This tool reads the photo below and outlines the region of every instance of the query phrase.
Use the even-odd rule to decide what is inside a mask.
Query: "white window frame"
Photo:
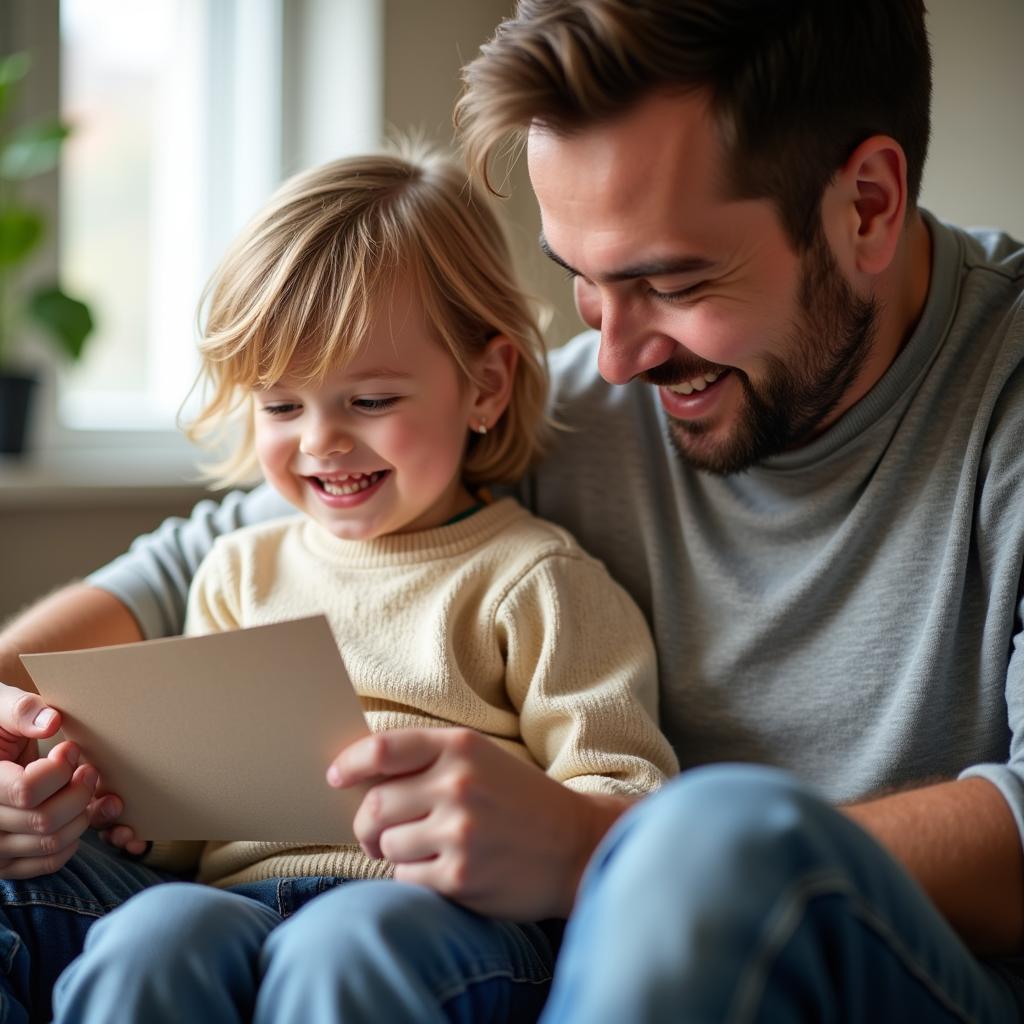
[[[379,146],[383,133],[383,0],[211,0],[213,41],[226,32],[235,32],[232,64],[234,108],[245,112],[241,118],[222,108],[212,117],[205,160],[220,221],[209,226],[209,251],[201,256],[212,267],[224,246],[223,238],[250,217],[284,176],[323,160]],[[57,392],[60,367],[42,345],[33,351],[34,360],[47,368],[34,413],[30,445],[35,459],[48,465],[75,464],[118,456],[166,465],[171,478],[190,473],[197,454],[177,429],[97,424],[96,410],[83,410],[77,427],[62,419]],[[24,116],[58,110],[60,53],[59,0],[32,0],[9,9],[4,27],[9,50],[29,49],[35,66],[25,91]],[[34,198],[49,209],[59,233],[59,183],[56,173],[35,183]],[[58,245],[51,243],[38,261],[40,274],[57,272]],[[173,358],[165,349],[149,372],[166,372],[159,360]],[[190,313],[199,297],[198,291],[190,299]],[[117,395],[117,403],[124,408],[124,395]],[[151,309],[150,318],[159,317],[159,309]],[[103,395],[94,396],[102,410]]]

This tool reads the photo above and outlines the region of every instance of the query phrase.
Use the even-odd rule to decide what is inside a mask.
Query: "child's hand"
[[[97,797],[90,805],[91,824],[98,830],[103,841],[132,855],[140,855],[146,852],[148,845],[146,841],[137,839],[133,830],[130,826],[119,823],[112,825],[108,824],[123,814],[123,803],[120,798],[112,794],[98,794],[102,787],[102,783],[98,785]]]
[[[624,799],[574,792],[472,730],[461,728],[396,730],[372,735],[349,745],[328,768],[328,783],[337,786],[371,783],[354,820],[354,830],[366,854],[394,862],[398,880],[426,885],[480,913],[522,920],[568,915],[582,871],[600,838],[629,803]]]
[[[134,832],[129,826],[117,825],[111,828],[101,831],[100,834],[104,841],[115,847],[133,855],[139,856],[145,853],[149,844],[144,840],[137,839]]]
[[[94,794],[98,778],[95,767],[81,762],[79,750],[75,744],[65,741],[54,747],[45,758],[33,760],[24,766],[8,760],[0,763],[0,878],[25,879],[50,874],[60,869],[76,852],[79,838],[89,824],[88,805]]]

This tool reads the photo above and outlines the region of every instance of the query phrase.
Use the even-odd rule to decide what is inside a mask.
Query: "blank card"
[[[143,839],[255,840],[325,844],[353,842],[352,818],[365,790],[333,790],[324,779],[328,765],[345,746],[369,732],[326,618],[316,617],[200,637],[181,637],[79,651],[26,655],[22,658],[42,697],[63,714],[63,734],[81,747],[84,759],[98,767],[104,791],[118,794],[126,805],[121,819]]]

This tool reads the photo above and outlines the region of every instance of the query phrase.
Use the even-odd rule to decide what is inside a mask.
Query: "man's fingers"
[[[59,727],[60,721],[59,712],[47,706],[40,695],[0,683],[0,760],[24,763],[37,757],[36,740],[52,735]]]
[[[331,786],[346,787],[360,783],[374,782],[383,778],[420,772],[431,766],[446,749],[459,743],[463,733],[469,736],[475,735],[471,730],[455,729],[423,729],[412,728],[396,730],[364,737],[344,749],[332,763],[326,775]]]
[[[4,732],[15,736],[43,738],[53,735],[60,726],[60,713],[52,708],[37,694],[0,683],[0,736]]]

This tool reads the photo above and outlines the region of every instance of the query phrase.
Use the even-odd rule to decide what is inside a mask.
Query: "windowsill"
[[[198,479],[195,454],[176,451],[156,451],[139,448],[104,447],[61,451],[35,452],[20,458],[0,456],[0,509],[8,508],[112,505],[127,501],[136,504],[158,504],[190,494],[200,496],[207,490],[204,482]]]

